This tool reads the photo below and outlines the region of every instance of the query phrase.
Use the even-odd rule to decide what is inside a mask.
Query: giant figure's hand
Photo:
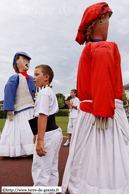
[[[104,124],[105,126],[106,131],[108,128],[109,123],[109,119],[107,116],[105,119],[103,116],[101,122],[101,126],[100,123],[100,119],[101,117],[98,117],[94,116],[92,123],[92,125],[96,124],[94,123],[97,122],[97,129],[100,129],[101,127],[101,130],[104,130]],[[113,116],[112,119],[114,118]],[[96,122],[96,120],[97,120],[97,121]]]
[[[9,119],[9,121],[13,121],[13,117],[14,113],[13,111],[7,111],[7,119]]]

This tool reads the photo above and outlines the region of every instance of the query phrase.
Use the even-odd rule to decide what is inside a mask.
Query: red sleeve
[[[91,78],[91,87],[93,106],[93,113],[95,116],[104,117],[111,117],[114,115],[115,103],[114,91],[115,87],[115,74],[114,76],[115,68],[114,57],[112,52],[111,49],[105,46],[106,47],[102,46],[104,47],[99,47],[94,50],[92,54],[92,59]]]
[[[116,85],[115,90],[115,99],[119,99],[123,101],[123,83],[122,79],[121,66],[121,59],[120,54],[118,49],[117,44],[113,43],[115,44],[114,57],[115,55],[115,87]]]

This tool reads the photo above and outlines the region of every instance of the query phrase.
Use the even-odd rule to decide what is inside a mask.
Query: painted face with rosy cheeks
[[[93,28],[92,35],[93,39],[100,39],[104,41],[108,40],[107,39],[108,33],[109,21],[110,15],[108,12],[105,16],[105,17],[102,18],[98,20],[98,21]]]
[[[20,56],[18,60],[17,58],[16,64],[17,62],[17,67],[20,73],[21,72],[26,72],[29,68],[30,63],[30,59],[29,59],[24,56]]]
[[[35,86],[38,87],[42,88],[44,86],[48,84],[49,84],[49,75],[43,75],[43,73],[41,69],[42,68],[36,68],[34,71],[34,78],[33,76]]]
[[[107,39],[108,33],[109,22],[110,14],[109,13],[107,14],[106,15],[104,18],[100,19],[99,23],[100,27],[100,30],[104,41],[108,40]]]

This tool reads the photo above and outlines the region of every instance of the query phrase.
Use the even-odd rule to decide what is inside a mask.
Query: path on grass
[[[24,158],[19,158],[13,159],[15,158],[10,158],[0,157],[0,194],[1,192],[1,186],[32,186],[33,184],[31,173],[32,157]],[[69,149],[68,147],[64,147],[63,144],[65,143],[66,139],[64,136],[63,140],[59,154],[59,185],[60,187],[62,183],[62,179],[66,162],[68,155]]]

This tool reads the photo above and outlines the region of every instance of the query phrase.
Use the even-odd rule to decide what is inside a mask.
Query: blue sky
[[[6,83],[11,75],[15,74],[12,64],[13,58],[15,53],[21,51],[26,52],[32,57],[28,74],[33,75],[35,66],[42,64],[47,64],[51,66],[55,73],[54,79],[52,83],[53,87],[55,93],[62,93],[66,96],[68,96],[71,89],[76,88],[76,81],[78,62],[84,45],[81,46],[75,42],[75,39],[80,22],[84,11],[86,7],[100,1],[92,0],[90,1],[80,0],[19,0],[1,0],[0,3],[0,68],[1,66],[0,75],[0,100],[4,100],[4,88]],[[106,1],[114,12],[110,20],[109,32],[107,40],[116,42],[120,51],[121,57],[121,62],[123,79],[123,83],[125,84],[129,83],[129,67],[128,63],[129,59],[129,0],[108,0]]]

